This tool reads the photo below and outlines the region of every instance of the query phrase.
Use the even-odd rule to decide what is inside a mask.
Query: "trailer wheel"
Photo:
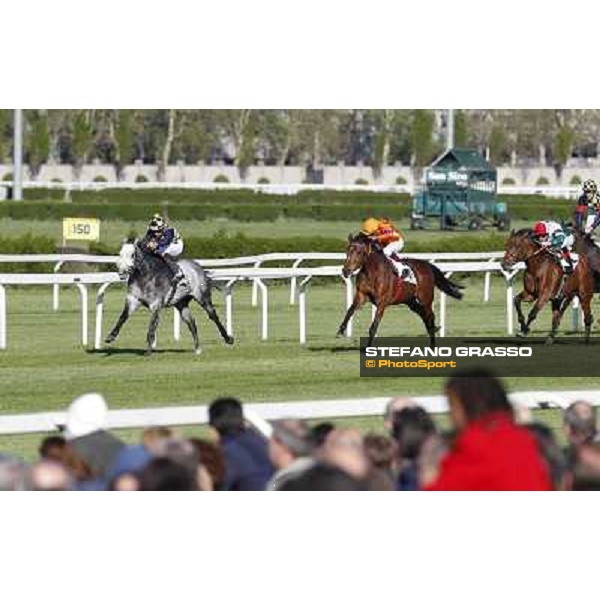
[[[508,215],[504,214],[499,217],[497,227],[498,231],[507,231],[510,229],[511,221],[510,223],[510,218]]]
[[[474,231],[478,231],[482,229],[483,227],[483,219],[478,216],[474,216],[470,221],[468,227],[469,230]]]

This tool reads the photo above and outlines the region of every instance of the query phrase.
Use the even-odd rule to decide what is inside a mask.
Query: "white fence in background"
[[[229,259],[197,260],[206,268],[213,279],[224,283],[223,290],[225,302],[225,320],[227,331],[233,334],[233,304],[232,291],[235,284],[240,281],[251,281],[253,285],[253,304],[257,303],[258,293],[261,299],[261,320],[260,335],[263,340],[268,339],[268,289],[264,281],[273,280],[291,280],[291,304],[298,300],[299,342],[305,344],[307,337],[306,300],[307,285],[315,277],[341,277],[341,266],[302,267],[303,261],[343,260],[344,255],[335,253],[276,253]],[[79,289],[81,300],[81,342],[86,347],[88,343],[88,286],[97,285],[94,348],[100,349],[102,344],[104,296],[108,287],[115,283],[122,283],[116,273],[90,273],[68,274],[55,272],[51,274],[22,274],[0,273],[0,349],[7,348],[6,285],[53,285],[53,308],[58,309],[58,290],[60,285],[74,285]],[[504,272],[500,264],[501,252],[481,253],[457,253],[411,254],[405,256],[428,260],[436,264],[448,277],[455,273],[484,273],[484,286],[483,301],[489,301],[491,274],[496,273],[502,275],[506,282],[506,312],[507,334],[513,334],[513,279],[518,271]],[[0,263],[50,262],[55,264],[54,270],[58,271],[66,262],[114,264],[116,256],[68,255],[1,255]],[[439,313],[440,336],[447,334],[446,294],[439,294]],[[343,278],[346,289],[346,307],[350,306],[354,292],[352,279]],[[270,261],[292,261],[292,267],[267,267],[263,265]],[[178,313],[175,313],[174,330],[175,339],[179,339],[181,326]],[[347,331],[347,336],[353,335],[351,322]]]
[[[193,181],[189,182],[96,182],[92,181],[60,182],[26,181],[22,183],[24,189],[55,189],[62,190],[66,193],[72,191],[99,191],[109,189],[144,189],[167,190],[172,189],[211,190],[245,190],[256,193],[283,195],[295,195],[301,192],[310,190],[325,191],[391,193],[401,193],[414,194],[417,188],[411,184],[399,185],[383,185],[373,184],[367,185],[345,184],[336,185],[312,184],[255,184],[221,183]],[[581,192],[580,186],[548,186],[544,185],[532,186],[498,185],[498,193],[505,195],[540,195],[546,197],[554,197],[572,199],[576,199]],[[12,181],[1,181],[0,187],[12,188]]]
[[[285,418],[316,419],[327,419],[357,417],[375,417],[384,415],[385,407],[392,397],[377,397],[362,399],[318,400],[266,403],[244,404],[245,418],[251,423],[267,438],[272,430],[268,421]],[[144,428],[154,426],[190,426],[206,424],[208,420],[207,406],[173,406],[160,408],[109,410],[105,427],[109,429],[130,428]],[[512,393],[508,396],[513,404],[531,409],[546,408],[565,408],[574,401],[583,399],[595,405],[600,405],[600,390],[575,390],[573,391],[528,391]],[[66,423],[66,412],[46,412],[41,413],[0,415],[0,434],[23,434],[40,433],[56,431]],[[431,413],[444,413],[448,411],[446,396],[427,396],[414,398],[415,402]]]

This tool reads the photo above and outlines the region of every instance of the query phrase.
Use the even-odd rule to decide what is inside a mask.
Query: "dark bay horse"
[[[152,353],[161,310],[167,307],[175,307],[188,327],[193,338],[196,355],[201,353],[196,323],[189,307],[191,300],[198,302],[218,328],[220,335],[227,344],[233,344],[234,340],[226,331],[217,314],[211,299],[211,280],[202,268],[192,260],[182,260],[178,262],[185,275],[186,284],[179,286],[174,294],[171,293],[172,272],[165,262],[159,257],[145,250],[143,242],[124,242],[119,255],[118,268],[120,276],[127,280],[128,292],[124,308],[114,327],[105,340],[109,345],[116,339],[123,325],[140,306],[144,306],[150,310],[151,317],[147,335],[147,354]]]
[[[509,269],[521,262],[525,262],[524,289],[513,299],[519,322],[521,335],[528,335],[531,325],[545,305],[550,301],[552,309],[552,328],[546,342],[551,344],[555,338],[563,315],[575,296],[579,297],[584,315],[585,333],[585,342],[589,342],[592,322],[591,303],[594,291],[594,278],[586,253],[580,253],[580,259],[573,273],[563,278],[563,270],[557,258],[545,248],[539,246],[534,240],[530,228],[517,231],[513,231],[505,244],[505,253],[501,264],[504,269]],[[521,308],[522,302],[535,302],[526,321]]]
[[[348,277],[358,270],[355,297],[338,330],[338,335],[343,335],[350,319],[367,299],[376,306],[376,313],[369,330],[369,345],[373,341],[386,308],[393,305],[405,304],[422,319],[430,339],[431,346],[435,346],[435,335],[437,331],[434,313],[432,307],[435,287],[450,296],[460,300],[463,295],[459,286],[446,278],[439,268],[423,260],[407,259],[402,261],[412,269],[417,281],[417,285],[401,280],[398,276],[394,267],[376,244],[362,234],[348,237],[347,256],[343,268],[343,277]]]

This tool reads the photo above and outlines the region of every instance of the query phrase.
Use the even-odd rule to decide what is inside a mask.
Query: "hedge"
[[[385,215],[396,220],[408,216],[410,212],[409,204],[392,206],[384,204],[341,205],[314,204],[303,206],[268,206],[253,204],[245,204],[214,206],[209,205],[171,204],[167,206],[158,204],[75,204],[37,201],[39,202],[5,202],[0,204],[0,218],[4,217],[19,220],[57,220],[66,217],[95,217],[105,220],[117,220],[130,221],[145,220],[156,211],[168,211],[169,218],[175,221],[192,220],[202,220],[210,218],[224,218],[245,222],[258,222],[273,221],[283,218],[300,218],[330,221],[343,220],[361,220],[368,214]]]
[[[170,190],[162,192],[158,190],[120,190],[112,189],[99,192],[71,192],[72,202],[43,199],[46,190],[26,190],[26,196],[31,200],[18,203],[6,202],[0,204],[0,216],[23,220],[57,220],[67,216],[94,216],[105,220],[144,221],[155,211],[167,211],[172,220],[202,220],[210,218],[223,218],[244,222],[267,222],[285,218],[327,221],[349,220],[358,221],[369,215],[384,215],[396,220],[408,217],[411,211],[410,197],[405,194],[385,194],[312,190],[293,196],[276,196],[239,190],[223,191]],[[499,200],[507,203],[509,213],[512,219],[528,221],[546,217],[566,220],[571,218],[575,202],[563,199],[552,199],[537,195],[516,196],[504,195]],[[61,200],[63,192],[54,190],[52,194],[61,194]]]
[[[365,202],[375,202],[381,204],[396,204],[410,201],[409,194],[362,192],[341,192],[329,190],[307,190],[294,195],[271,194],[240,189],[224,190],[206,190],[145,188],[136,190],[128,189],[110,189],[95,191],[71,191],[70,196],[72,203],[125,204],[131,203],[152,204],[162,203],[209,204],[216,205],[240,203],[245,204],[287,205],[298,204],[323,203],[332,204],[339,203],[343,204]],[[37,188],[24,190],[24,199],[37,201],[64,200],[65,190]]]

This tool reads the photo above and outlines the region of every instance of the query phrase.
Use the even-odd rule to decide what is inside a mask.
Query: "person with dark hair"
[[[570,468],[574,468],[582,447],[593,442],[597,434],[597,416],[595,406],[585,401],[580,400],[572,403],[564,412],[563,419],[563,426],[568,445],[565,449],[565,454]]]
[[[552,486],[549,471],[541,456],[535,439],[532,434],[515,423],[513,410],[502,383],[486,370],[474,369],[451,378],[445,386],[449,403],[451,419],[458,433],[453,447],[442,461],[439,476],[427,489],[437,490],[551,490]]]
[[[337,467],[327,464],[318,464],[306,470],[299,476],[285,482],[280,489],[282,491],[366,491],[366,486],[362,481],[353,477],[347,472]]]
[[[156,457],[143,470],[139,476],[139,486],[140,491],[197,491],[198,487],[195,473],[188,468],[187,466],[167,457]]]
[[[397,471],[397,463],[398,459],[397,446],[395,441],[384,435],[370,433],[364,436],[363,442],[365,453],[370,464],[369,472],[367,476],[367,480],[370,488],[374,490],[387,491],[393,491],[395,488],[395,482]]]
[[[278,491],[285,482],[298,476],[307,469],[314,465],[315,461],[310,455],[313,447],[308,427],[303,421],[295,419],[286,419],[272,423],[273,429],[269,444],[269,456],[272,464],[276,471],[268,483],[266,489],[273,491]]]
[[[222,486],[222,490],[249,491],[260,491],[265,490],[267,483],[273,474],[273,469],[269,459],[267,442],[259,435],[247,427],[244,420],[242,404],[236,398],[218,398],[208,408],[209,424],[218,432],[220,445],[225,458],[225,475]]]
[[[417,406],[415,402],[411,397],[393,397],[386,405],[383,417],[384,421],[384,426],[387,432],[391,434],[393,427],[393,421],[395,413],[399,412],[404,408]]]
[[[52,460],[58,462],[62,462],[62,458],[66,444],[66,440],[61,436],[47,436],[42,441],[38,450],[40,458],[47,460]]]
[[[321,447],[324,443],[327,437],[335,428],[333,424],[329,422],[322,422],[318,423],[311,427],[309,434],[313,447],[315,450]]]
[[[189,438],[189,442],[194,446],[200,458],[201,465],[205,467],[211,479],[213,490],[217,491],[221,490],[225,476],[225,459],[223,453],[219,447],[215,444],[206,440],[198,438]]]
[[[396,489],[402,491],[414,491],[419,489],[418,472],[418,458],[422,447],[427,438],[436,433],[435,423],[431,417],[422,407],[414,406],[408,406],[393,414],[392,425],[392,434],[398,446],[399,470]]]

